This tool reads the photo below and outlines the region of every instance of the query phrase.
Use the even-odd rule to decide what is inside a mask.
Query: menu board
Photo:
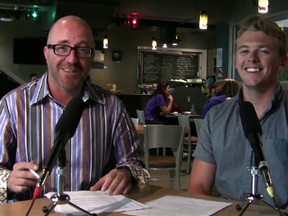
[[[197,78],[197,74],[199,69],[199,57],[200,53],[194,52],[161,52],[145,51],[141,51],[141,74],[140,79],[141,77],[141,83],[156,83],[161,80],[182,79],[184,80],[189,79],[193,79]]]

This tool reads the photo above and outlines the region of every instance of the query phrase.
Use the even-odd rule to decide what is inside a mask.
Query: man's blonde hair
[[[275,23],[270,20],[262,18],[262,17],[258,15],[254,15],[245,19],[240,27],[240,28],[238,32],[238,38],[244,33],[248,31],[260,31],[274,38],[275,38],[275,45],[277,50],[280,57],[286,57],[287,55],[287,41],[286,36],[283,30]]]

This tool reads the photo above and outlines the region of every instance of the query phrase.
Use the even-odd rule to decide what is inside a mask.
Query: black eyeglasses
[[[83,58],[87,58],[91,57],[92,53],[93,53],[93,49],[88,47],[72,47],[68,45],[56,44],[55,45],[47,44],[48,49],[53,49],[54,54],[60,56],[69,56],[72,50],[75,50],[76,56],[79,57]]]

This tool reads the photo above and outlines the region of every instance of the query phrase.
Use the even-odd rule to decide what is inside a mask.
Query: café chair
[[[197,118],[195,118],[194,121],[196,129],[197,137],[199,134],[199,132],[201,128],[203,121],[203,119]]]
[[[145,123],[145,119],[144,110],[139,110],[137,109],[136,111],[137,117],[139,120],[139,124],[144,125]]]
[[[192,136],[191,133],[191,128],[189,116],[187,115],[180,114],[179,116],[178,114],[178,119],[179,125],[183,126],[185,129],[185,136],[183,140],[184,146],[185,147],[186,145],[188,149],[187,152],[188,152],[187,165],[186,173],[189,174],[191,170],[191,166],[192,154],[194,151],[195,150],[198,139],[198,137],[196,136]]]
[[[184,127],[177,125],[144,125],[144,162],[147,170],[165,171],[169,171],[170,183],[175,174],[176,184],[176,189],[181,190],[180,172],[182,159],[183,149]],[[163,149],[162,154],[156,155],[150,155],[149,149],[161,148]],[[171,148],[173,152],[173,155],[165,155],[164,148]],[[161,180],[159,179],[152,179],[150,180]]]

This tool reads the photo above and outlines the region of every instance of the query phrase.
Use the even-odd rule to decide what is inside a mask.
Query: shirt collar
[[[30,105],[33,105],[39,103],[44,103],[45,100],[49,98],[55,100],[51,94],[50,93],[48,86],[48,72],[47,72],[34,84],[36,85],[32,98]],[[103,89],[95,85],[94,85],[88,81],[86,81],[84,85],[85,85],[83,95],[83,100],[88,101],[92,101],[96,103],[103,104],[104,104],[103,96],[102,95]]]
[[[36,85],[32,98],[30,105],[33,105],[39,103],[43,103],[44,99],[48,97],[52,98],[51,94],[50,96],[48,85],[47,78],[48,73],[45,73],[38,81],[33,84]]]
[[[282,100],[284,93],[282,86],[281,86],[279,82],[278,85],[276,89],[275,93],[272,99],[270,104],[265,112],[261,118],[261,119],[265,117],[268,113],[273,112],[278,107]],[[237,97],[238,105],[238,109],[243,102],[243,88],[241,88],[238,93]]]

